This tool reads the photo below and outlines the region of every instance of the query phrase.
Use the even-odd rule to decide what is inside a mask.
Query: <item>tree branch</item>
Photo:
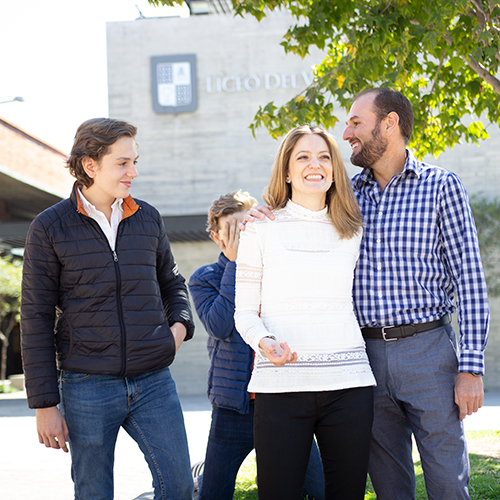
[[[391,6],[392,2],[392,0],[390,0],[387,4],[383,10],[380,14],[380,16],[384,16],[383,15],[387,9]]]
[[[497,35],[500,34],[500,30],[497,26],[493,25],[490,25],[490,31],[492,31],[496,33]]]
[[[472,0],[472,4],[473,4],[476,10],[472,12],[475,16],[478,22],[482,27],[484,29],[486,29],[486,25],[487,21],[485,13],[483,9],[483,7],[480,0]]]
[[[472,69],[487,83],[492,86],[495,92],[500,95],[500,80],[495,77],[479,64],[477,62],[472,56],[467,57],[463,56],[463,58],[467,63],[470,67]]]
[[[447,55],[447,51],[445,51],[441,57],[438,68],[437,69],[435,75],[433,84],[430,93],[433,93],[435,87],[438,79],[439,73],[443,64],[444,60]]]
[[[483,67],[471,56],[461,56],[464,61],[468,64],[470,68],[474,71],[487,83],[492,86],[495,92],[500,95],[500,80],[493,75]],[[453,46],[453,39],[448,36],[443,36],[443,39],[451,46]],[[494,56],[500,61],[500,55],[498,53]]]

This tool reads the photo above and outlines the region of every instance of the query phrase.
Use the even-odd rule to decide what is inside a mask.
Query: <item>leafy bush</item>
[[[0,354],[0,380],[6,379],[7,359],[7,351],[9,343],[9,337],[15,326],[19,321],[22,271],[22,266],[21,262],[3,257],[0,257],[0,340],[2,343]],[[0,392],[4,392],[3,385]]]

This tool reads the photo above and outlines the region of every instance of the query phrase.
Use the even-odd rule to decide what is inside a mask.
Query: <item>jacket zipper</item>
[[[121,298],[121,275],[118,263],[118,257],[115,249],[112,252],[115,269],[116,277],[116,298],[117,302],[118,316],[120,327],[122,347],[122,352],[121,369],[120,376],[124,376],[126,368],[126,360],[127,356],[125,327],[123,319],[123,310]]]
[[[116,297],[121,340],[122,344],[121,369],[119,377],[123,377],[125,373],[127,356],[126,349],[126,337],[125,326],[123,318],[123,310],[121,298],[121,275],[118,263],[118,258],[116,250],[112,250],[103,231],[97,222],[91,217],[82,213],[77,208],[77,212],[88,219],[93,224],[96,229],[104,238],[108,245],[112,256],[115,269],[116,283]],[[117,230],[116,243],[118,240],[118,235],[119,227],[122,221],[120,221]]]

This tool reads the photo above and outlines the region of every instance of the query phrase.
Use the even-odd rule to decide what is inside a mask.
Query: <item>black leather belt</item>
[[[450,315],[447,314],[438,320],[421,324],[378,327],[371,327],[361,328],[361,331],[365,339],[383,339],[387,341],[391,340],[395,340],[412,336],[422,332],[430,330],[449,324],[451,320]]]

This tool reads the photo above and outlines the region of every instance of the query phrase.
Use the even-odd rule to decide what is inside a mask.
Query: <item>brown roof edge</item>
[[[41,146],[54,152],[66,158],[68,157],[68,154],[49,144],[22,129],[16,125],[1,117],[0,118],[0,123],[4,125],[8,128],[19,134],[24,136],[30,140],[37,143]]]

